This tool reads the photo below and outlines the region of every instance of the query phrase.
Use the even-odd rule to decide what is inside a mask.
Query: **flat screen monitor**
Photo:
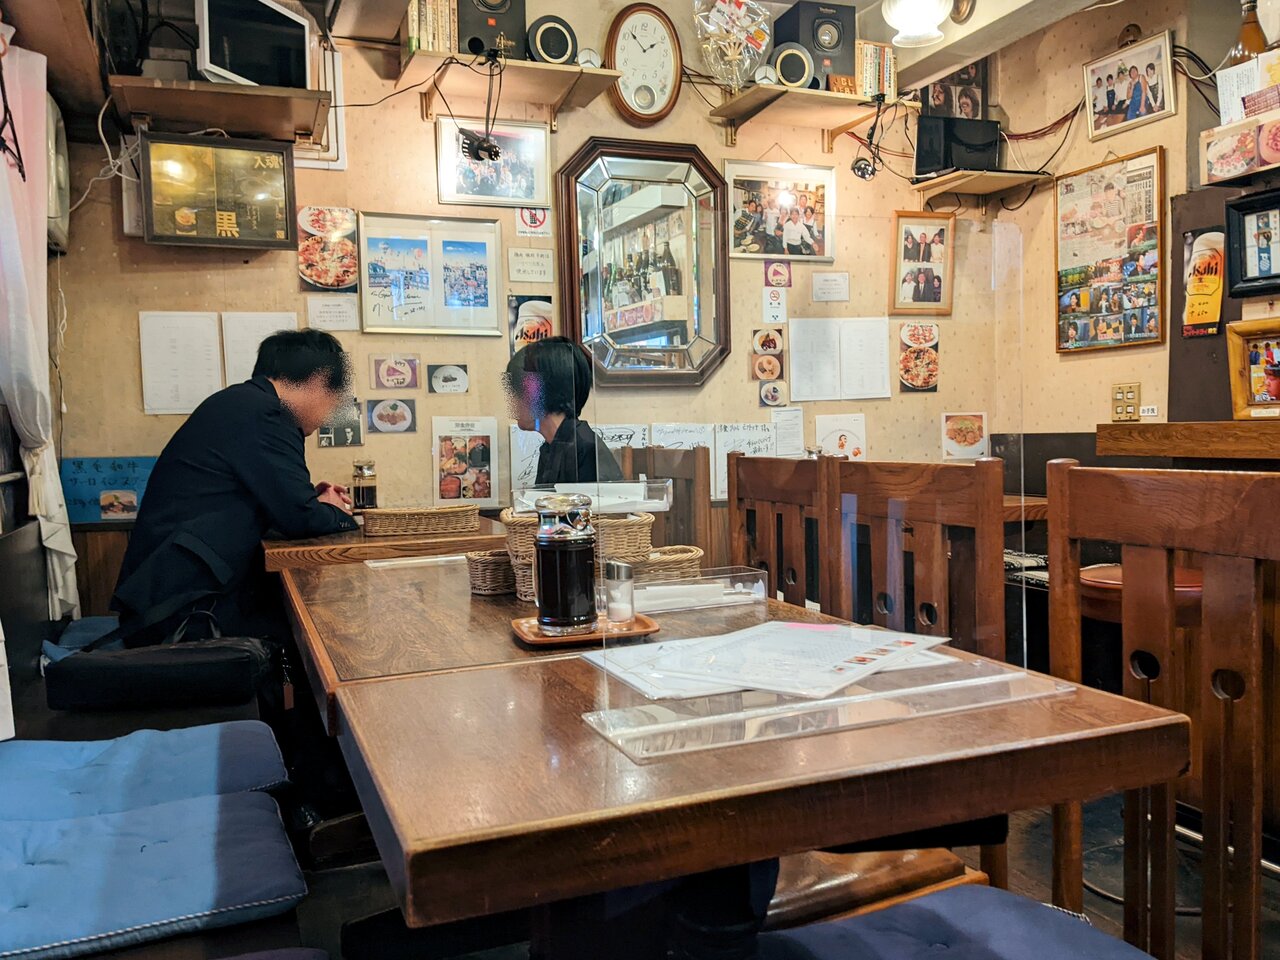
[[[203,76],[210,80],[255,85],[307,88],[309,84],[310,23],[307,19],[270,0],[196,0],[195,7],[199,36],[197,66]]]

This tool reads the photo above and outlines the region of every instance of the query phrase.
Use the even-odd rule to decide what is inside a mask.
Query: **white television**
[[[309,87],[310,72],[311,22],[272,0],[195,0],[195,12],[199,35],[197,54],[197,68],[206,79],[217,82],[302,88]]]

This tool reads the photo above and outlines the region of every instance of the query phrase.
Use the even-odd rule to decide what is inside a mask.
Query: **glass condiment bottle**
[[[354,510],[358,511],[377,508],[377,478],[375,462],[371,460],[355,460],[353,464],[352,485],[350,491]]]
[[[1267,49],[1267,41],[1258,18],[1256,0],[1242,0],[1241,6],[1242,20],[1236,43],[1228,54],[1225,66],[1234,66],[1256,58]]]
[[[543,635],[560,637],[588,633],[595,629],[597,617],[595,585],[595,534],[590,515],[591,498],[583,495],[566,494],[542,497],[534,501],[540,520],[535,538],[534,590],[538,611],[538,626]]]
[[[605,565],[606,611],[606,617],[610,625],[620,627],[630,625],[635,619],[634,588],[634,572],[631,564],[616,560],[608,560]]]

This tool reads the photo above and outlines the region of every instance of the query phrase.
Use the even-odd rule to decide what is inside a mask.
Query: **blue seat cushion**
[[[116,628],[119,621],[117,616],[94,616],[72,621],[63,631],[55,643],[47,641],[42,646],[44,655],[51,661],[56,662],[82,649],[90,643]],[[117,650],[123,648],[123,642],[118,639],[104,645],[101,650]]]
[[[323,950],[307,948],[285,948],[272,950],[239,955],[227,960],[328,960],[328,954]]]
[[[53,820],[124,811],[187,798],[271,789],[286,782],[287,774],[279,747],[270,728],[260,721],[242,720],[167,731],[142,730],[117,739],[96,741],[62,741],[20,740],[0,743],[0,820]]]
[[[939,960],[1081,960],[1150,960],[1149,956],[1126,943],[1102,933],[1076,917],[1009,892],[985,886],[969,885],[956,887],[861,916],[761,935],[758,960]]]
[[[289,911],[307,892],[273,798],[257,792],[193,798],[132,811],[57,821],[16,821],[0,823],[0,958],[66,958],[139,944],[169,936],[253,921]]]

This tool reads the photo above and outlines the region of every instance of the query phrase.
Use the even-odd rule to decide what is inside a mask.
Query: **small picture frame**
[[[1084,65],[1084,95],[1089,139],[1096,140],[1174,115],[1176,111],[1170,33],[1166,31],[1130,44]]]
[[[893,220],[889,306],[889,315],[920,316],[938,316],[951,314],[954,289],[954,271],[955,215],[922,211],[896,211]]]
[[[1233,417],[1239,421],[1266,418],[1280,418],[1280,317],[1258,320],[1233,322],[1226,325]]]
[[[1273,295],[1280,291],[1280,188],[1226,200],[1226,250],[1228,293],[1232,298],[1243,298]]]
[[[437,168],[440,203],[519,207],[547,207],[551,206],[550,177],[549,126],[544,123],[501,121],[490,124],[488,138],[497,144],[501,155],[494,161],[471,160],[463,151],[463,139],[474,134],[484,135],[486,120],[442,116],[437,119]]]
[[[834,168],[790,163],[725,161],[724,168],[730,203],[730,258],[825,263],[833,262],[836,245],[836,184]]]

